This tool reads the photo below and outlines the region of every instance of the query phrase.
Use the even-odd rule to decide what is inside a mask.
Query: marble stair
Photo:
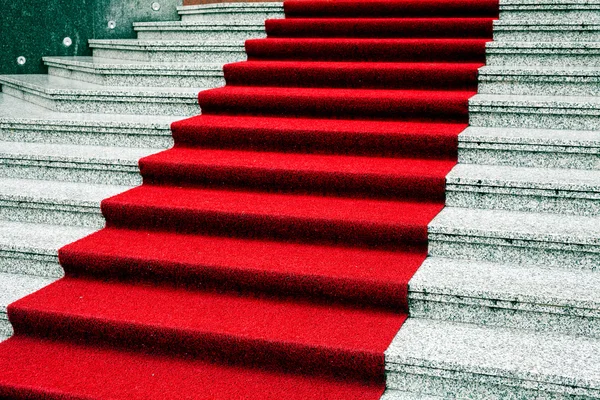
[[[245,38],[265,36],[264,18],[283,16],[282,3],[229,4],[180,7],[181,21],[135,23],[138,39],[118,40],[91,40],[89,44],[93,51],[93,57],[45,57],[44,62],[48,67],[48,75],[0,75],[0,252],[0,341],[13,332],[6,315],[6,305],[52,282],[63,274],[56,255],[59,248],[91,233],[105,225],[100,209],[101,201],[142,183],[138,168],[138,159],[172,146],[170,123],[198,113],[197,93],[204,88],[216,87],[224,85],[222,64],[245,59],[244,42]]]
[[[598,23],[600,2],[572,0],[502,0],[500,20],[494,25],[495,41],[488,44],[488,64],[480,70],[479,94],[470,100],[470,126],[459,138],[459,164],[448,174],[446,207],[429,225],[429,257],[409,283],[410,317],[386,353],[388,387],[447,398],[495,399],[600,399],[600,116]]]

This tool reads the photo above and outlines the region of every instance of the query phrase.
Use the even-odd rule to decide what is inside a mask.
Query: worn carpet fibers
[[[0,346],[0,397],[15,399],[378,399],[385,389],[384,352],[406,318],[408,282],[427,255],[427,225],[444,206],[445,176],[456,163],[458,134],[467,126],[467,101],[476,91],[477,69],[484,64],[485,45],[498,12],[497,0],[422,0],[306,1],[285,2],[286,19],[266,21],[268,38],[246,42],[249,61],[225,65],[226,86],[198,94],[203,115],[172,124],[175,148],[140,160],[144,185],[104,201],[101,206],[108,227],[60,250],[59,256],[67,277],[9,306],[8,313],[16,334]]]

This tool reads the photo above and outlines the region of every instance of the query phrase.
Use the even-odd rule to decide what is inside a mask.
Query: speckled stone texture
[[[583,21],[596,21],[600,20],[600,1],[596,0],[500,0],[500,20],[517,20],[521,21],[542,20],[554,20],[562,22]]]
[[[215,41],[233,41],[242,42],[248,39],[266,37],[264,21],[260,23],[252,24],[248,23],[228,24],[222,24],[195,22],[150,22],[134,23],[134,28],[137,33],[138,40],[176,40]]]
[[[535,42],[596,42],[600,41],[600,20],[582,23],[576,20],[566,21],[549,20],[545,21],[535,20],[515,20],[495,21],[494,28],[494,40],[498,41]]]
[[[487,52],[487,65],[496,66],[508,66],[512,65],[529,66],[551,66],[574,67],[600,67],[600,42],[490,42],[486,44]]]
[[[182,23],[195,22],[220,23],[262,23],[267,19],[284,18],[283,6],[283,2],[251,2],[249,3],[237,2],[231,3],[220,3],[192,6],[178,7],[178,11],[182,19]]]

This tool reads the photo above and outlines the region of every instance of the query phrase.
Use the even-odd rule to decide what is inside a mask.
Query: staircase
[[[479,71],[479,94],[470,100],[470,127],[459,136],[459,164],[448,174],[446,207],[429,225],[429,256],[409,284],[410,317],[386,353],[388,387],[431,394],[445,398],[510,399],[600,399],[600,171],[600,19],[600,2],[503,0],[500,6],[500,20],[494,23],[494,42],[487,44],[487,65]]]
[[[283,11],[281,3],[233,4],[179,7],[182,21],[168,22],[136,23],[134,27],[139,37],[135,40],[92,40],[93,57],[45,57],[44,62],[48,67],[48,75],[0,75],[0,258],[0,341],[13,333],[7,319],[6,308],[8,304],[47,285],[64,274],[58,262],[58,249],[103,227],[105,222],[100,210],[100,202],[141,183],[138,164],[140,158],[172,146],[170,123],[199,113],[197,94],[204,88],[223,86],[223,63],[245,59],[244,39],[265,36],[264,20],[269,17],[282,17]]]

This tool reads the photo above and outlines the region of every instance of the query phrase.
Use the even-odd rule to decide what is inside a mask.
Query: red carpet
[[[203,115],[172,124],[175,148],[140,160],[144,185],[104,201],[101,207],[108,227],[59,251],[67,277],[9,306],[9,316],[17,334],[0,346],[0,397],[15,399],[379,399],[384,390],[384,352],[406,318],[408,282],[427,255],[427,226],[444,205],[445,177],[457,160],[457,136],[468,124],[468,99],[476,93],[477,70],[485,61],[485,43],[491,39],[492,20],[498,16],[497,0],[423,0],[286,1],[286,19],[266,21],[268,38],[246,42],[249,61],[225,65],[226,86],[198,94]]]

